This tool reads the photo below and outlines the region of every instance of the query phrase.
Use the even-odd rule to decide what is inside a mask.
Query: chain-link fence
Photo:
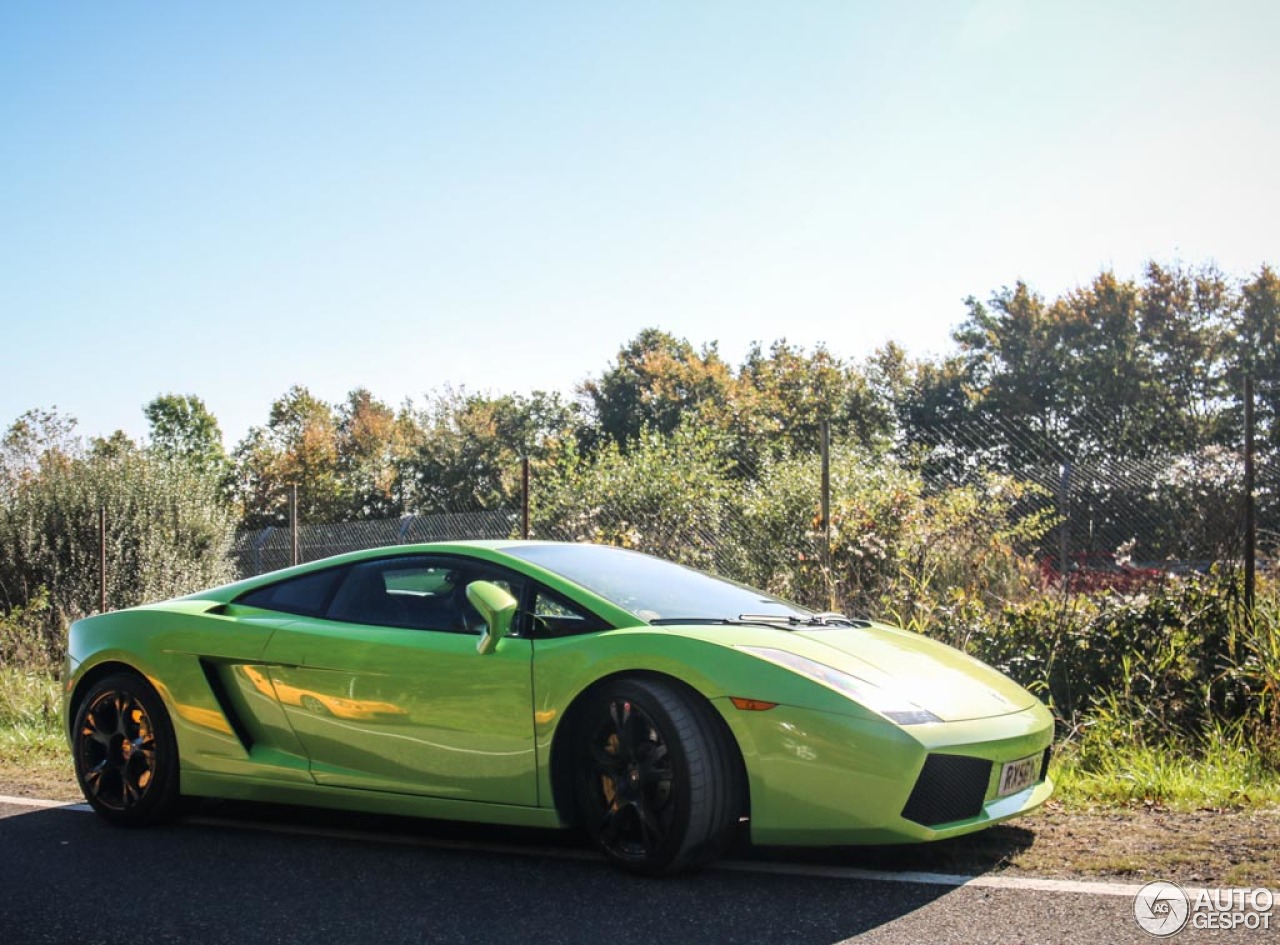
[[[518,527],[516,512],[501,510],[475,510],[406,516],[398,519],[322,524],[298,525],[299,562],[310,561],[346,552],[382,546],[469,539],[508,539]],[[293,562],[293,537],[290,526],[240,531],[230,553],[241,576],[250,576],[290,566]]]
[[[1069,448],[1049,431],[1030,431],[998,418],[920,430],[891,447],[837,441],[824,450],[798,453],[779,440],[651,437],[629,449],[561,463],[531,462],[508,477],[515,486],[497,508],[479,508],[474,501],[393,520],[298,525],[298,560],[306,561],[357,549],[430,541],[518,538],[600,542],[636,548],[761,586],[814,606],[908,610],[917,594],[945,595],[954,586],[998,597],[1019,581],[1066,586],[1075,590],[1128,589],[1162,575],[1240,566],[1244,544],[1244,450],[1218,445],[1183,454],[1155,451],[1137,459],[1107,453],[1104,433]],[[292,534],[287,526],[240,533],[232,553],[242,576],[263,573],[292,563]],[[1280,461],[1270,454],[1257,459],[1255,496],[1258,544],[1265,561],[1280,539]]]
[[[1208,445],[1187,453],[1153,448],[1140,458],[1109,452],[1102,422],[1095,422],[1096,435],[1071,439],[1042,430],[1031,430],[999,417],[914,431],[911,456],[932,488],[944,489],[996,471],[1037,487],[1032,504],[1053,518],[1056,525],[1037,547],[1023,549],[1040,555],[1055,571],[1063,560],[1069,569],[1100,567],[1107,561],[1121,560],[1141,569],[1171,571],[1204,571],[1213,565],[1240,562],[1246,535],[1245,451],[1242,446]],[[1280,462],[1274,452],[1255,457],[1256,544],[1264,554],[1274,554],[1280,541]]]

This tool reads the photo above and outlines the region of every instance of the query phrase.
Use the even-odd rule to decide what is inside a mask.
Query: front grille
[[[992,762],[985,759],[954,755],[932,754],[927,757],[920,775],[902,812],[903,817],[926,826],[933,826],[972,818],[981,813],[990,780]]]

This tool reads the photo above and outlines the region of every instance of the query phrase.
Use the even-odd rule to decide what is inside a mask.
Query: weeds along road
[[[1111,885],[1061,884],[1043,889],[870,879],[829,865],[765,858],[736,861],[673,879],[645,880],[609,869],[570,835],[397,821],[360,822],[354,830],[344,817],[235,806],[160,828],[133,832],[111,827],[81,809],[36,807],[0,801],[0,940],[4,945],[166,943],[378,943],[654,943],[831,945],[849,940],[892,943],[1156,942],[1134,922],[1132,896]],[[1170,941],[1275,941],[1273,932],[1186,930]]]

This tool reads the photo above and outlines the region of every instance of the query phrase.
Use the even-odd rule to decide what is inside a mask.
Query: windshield
[[[762,591],[647,555],[613,547],[584,544],[534,544],[503,549],[509,554],[528,561],[569,579],[646,621],[699,620],[735,620],[745,614],[808,618],[813,612],[774,597]]]

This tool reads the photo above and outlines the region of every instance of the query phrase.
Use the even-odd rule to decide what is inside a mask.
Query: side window
[[[352,566],[324,616],[331,620],[360,624],[463,632],[467,630],[464,612],[465,596],[462,573],[457,563],[423,557],[368,561]]]
[[[263,609],[305,616],[323,617],[333,596],[347,569],[343,567],[339,567],[285,580],[250,591],[237,599],[236,603]]]
[[[534,596],[532,615],[536,636],[562,637],[595,632],[610,629],[609,624],[550,590],[539,588]]]

